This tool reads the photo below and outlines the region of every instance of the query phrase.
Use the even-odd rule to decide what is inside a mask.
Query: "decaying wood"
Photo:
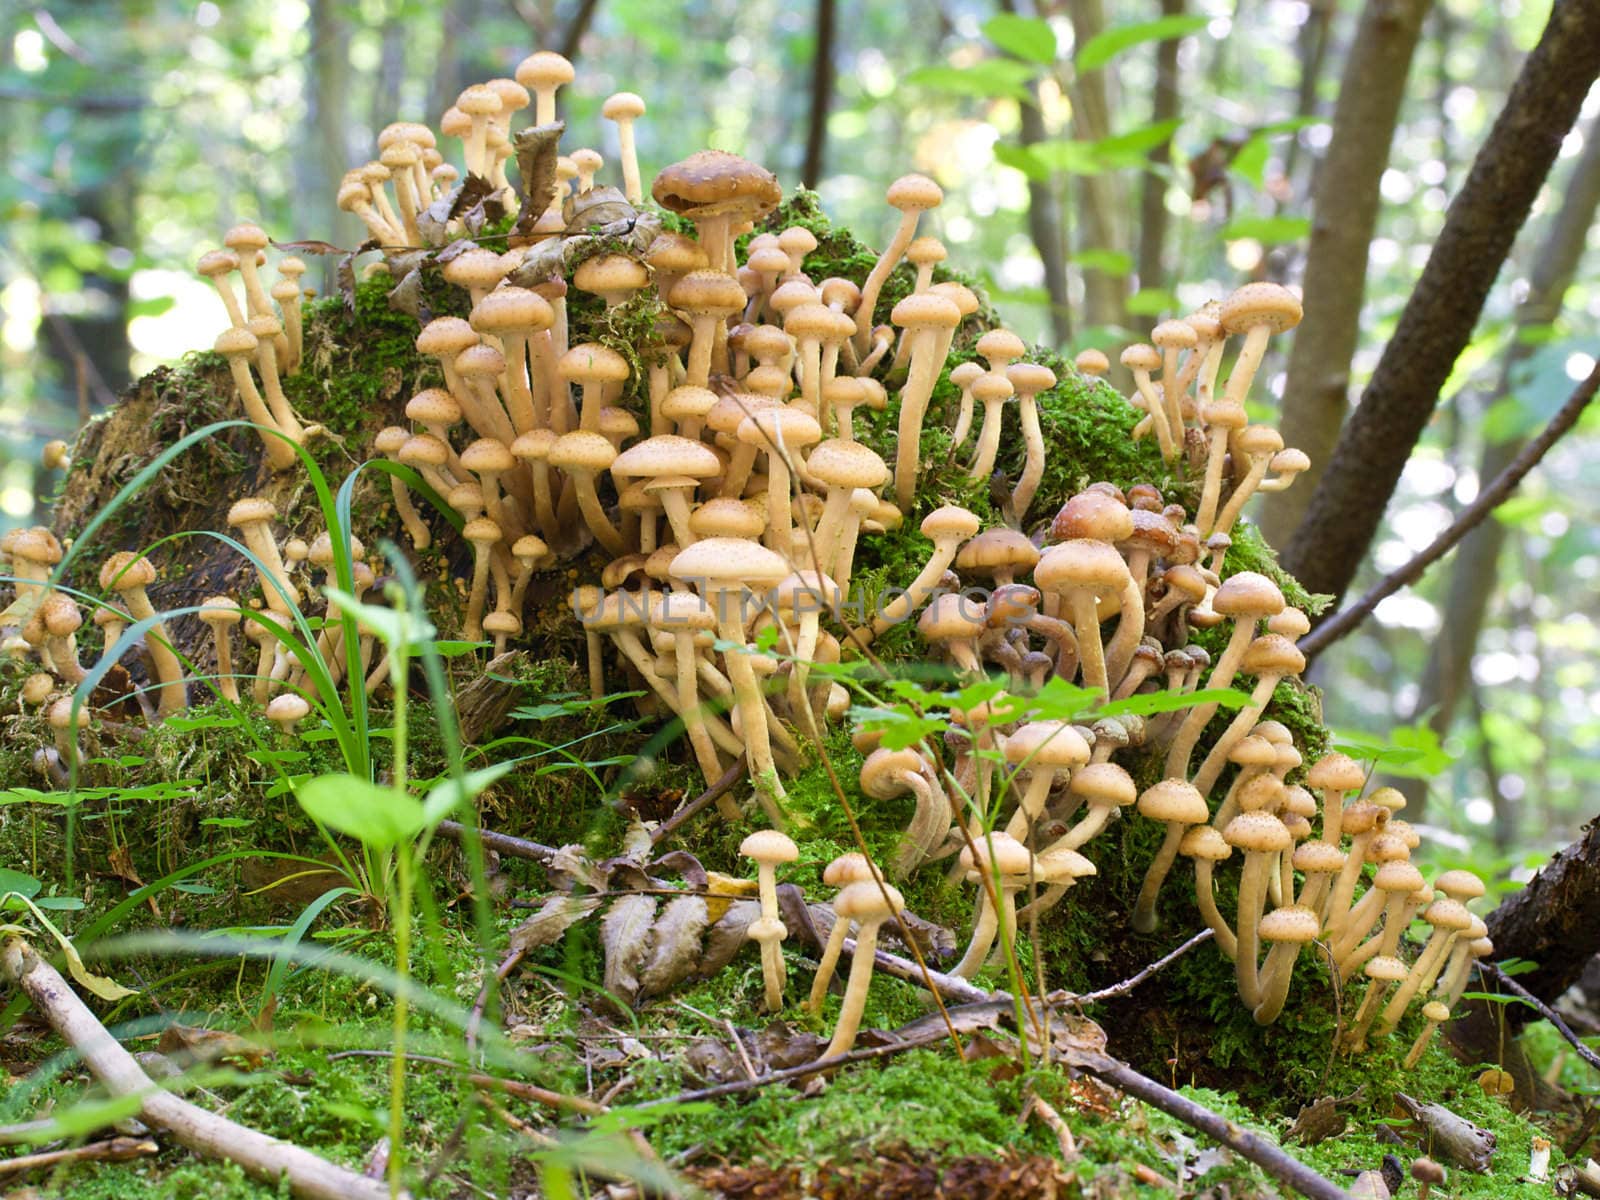
[[[294,1195],[313,1200],[379,1200],[389,1196],[388,1186],[333,1164],[303,1148],[277,1140],[193,1104],[156,1086],[127,1051],[107,1030],[54,968],[19,938],[11,938],[0,953],[0,976],[19,987],[61,1038],[79,1054],[92,1073],[113,1096],[138,1096],[141,1102],[139,1118],[152,1127],[164,1130],[182,1145],[201,1156],[234,1162],[249,1174],[272,1185],[286,1179]]]
[[[32,1171],[53,1168],[75,1163],[125,1161],[154,1154],[160,1150],[158,1144],[151,1139],[119,1136],[72,1147],[21,1155],[0,1161],[0,1179],[26,1174]]]
[[[475,675],[457,690],[455,700],[461,740],[465,745],[482,744],[503,725],[512,705],[521,691],[521,686],[512,678],[515,668],[527,662],[528,656],[525,651],[509,651],[491,659],[480,675]]]
[[[1518,976],[1518,983],[1542,1001],[1553,1001],[1578,980],[1586,964],[1600,949],[1600,817],[1586,824],[1581,838],[1560,852],[1519,891],[1509,897],[1485,919],[1496,947],[1495,958],[1514,956],[1538,964],[1536,969]],[[1534,1014],[1511,1012],[1507,1018],[1517,1025]]]

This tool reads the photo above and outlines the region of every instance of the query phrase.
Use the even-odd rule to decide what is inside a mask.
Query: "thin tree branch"
[[[547,863],[556,855],[557,849],[536,842],[480,828],[476,833],[483,847],[511,857]],[[465,831],[460,823],[447,820],[440,822],[435,831],[437,836],[460,843]]]
[[[134,1096],[140,1101],[139,1117],[146,1123],[169,1132],[183,1146],[200,1155],[233,1162],[250,1175],[275,1186],[284,1178],[294,1194],[314,1200],[385,1200],[390,1194],[388,1186],[333,1164],[306,1149],[270,1137],[200,1107],[154,1085],[130,1053],[107,1030],[56,970],[19,938],[11,938],[0,955],[0,975],[18,987],[113,1097]]]
[[[1600,388],[1600,362],[1580,384],[1537,438],[1527,443],[1513,460],[1428,547],[1380,581],[1356,603],[1320,625],[1297,644],[1309,659],[1359,626],[1384,599],[1417,580],[1431,564],[1450,551],[1470,531],[1510,496],[1522,479],[1540,462],[1552,446],[1576,424]]]
[[[559,52],[571,61],[577,58],[582,40],[592,23],[599,5],[599,0],[583,0],[565,31]]]
[[[815,189],[822,177],[827,141],[827,126],[835,84],[836,0],[815,0],[816,14],[807,137],[802,172],[802,184],[809,189]]]
[[[1545,1020],[1549,1022],[1589,1065],[1600,1071],[1600,1056],[1579,1037],[1555,1010],[1521,985],[1511,976],[1495,964],[1481,960],[1477,965],[1479,970],[1493,977],[1497,982],[1536,1010]]]
[[[747,761],[741,757],[714,783],[696,798],[683,805],[656,828],[651,834],[651,846],[658,845],[672,835],[686,823],[734,788],[747,772]]]

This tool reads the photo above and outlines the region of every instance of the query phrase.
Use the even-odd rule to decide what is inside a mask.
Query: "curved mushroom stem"
[[[627,552],[627,547],[620,533],[612,523],[600,502],[596,488],[594,472],[575,469],[570,476],[575,486],[578,504],[585,523],[605,548],[614,556],[619,557]]]
[[[1215,516],[1220,498],[1224,459],[1226,455],[1229,429],[1221,424],[1215,424],[1210,431],[1209,448],[1201,497],[1197,511],[1195,525],[1200,537],[1205,538],[1212,532]]]
[[[969,478],[979,480],[987,478],[992,474],[999,446],[1004,398],[985,399],[983,417],[974,458],[968,471]]]
[[[845,999],[831,1040],[822,1057],[829,1057],[847,1052],[853,1045],[860,1026],[873,968],[879,929],[883,921],[864,919],[860,924],[853,954]]]
[[[856,331],[851,341],[858,355],[867,354],[872,330],[872,321],[878,298],[884,284],[912,241],[921,215],[921,209],[902,210],[900,224],[862,285],[860,298],[855,311]]]
[[[1192,751],[1201,734],[1219,706],[1215,703],[1191,706],[1170,745],[1165,770],[1166,777],[1187,778]],[[1229,641],[1207,681],[1207,688],[1228,688],[1249,644],[1255,634],[1256,620],[1242,616],[1236,621]]]
[[[814,1016],[820,1015],[851,923],[849,919],[836,916],[823,950],[814,978],[810,994],[804,1006],[805,1010]],[[858,939],[857,955],[861,952]]]
[[[980,909],[969,944],[961,960],[951,971],[952,975],[969,979],[976,975],[986,962],[1000,927],[1000,917],[989,898],[990,892],[986,887],[980,893]],[[1005,913],[1007,930],[1015,929],[1015,890],[1001,883],[995,883]]]
[[[1097,601],[1092,589],[1079,587],[1070,590],[1065,597],[1068,606],[1080,656],[1081,677],[1085,685],[1099,691],[1103,700],[1109,696],[1110,690],[1099,621]]]
[[[954,557],[963,539],[942,539],[935,543],[934,550],[918,575],[906,588],[904,592],[884,606],[869,631],[860,631],[867,641],[881,636],[895,625],[906,619],[923,601],[935,591]]]
[[[1457,935],[1456,931],[1435,927],[1423,951],[1414,962],[1407,976],[1383,1010],[1378,1022],[1376,1032],[1380,1035],[1386,1035],[1398,1025],[1413,997],[1426,992],[1436,979],[1447,952]]]
[[[1373,979],[1369,981],[1367,990],[1352,1026],[1346,1036],[1348,1050],[1353,1053],[1359,1053],[1365,1050],[1367,1032],[1378,1012],[1379,1008],[1392,985],[1386,980]]]
[[[1426,1051],[1435,1033],[1443,1022],[1428,1019],[1403,1061],[1404,1068],[1413,1069]]]
[[[939,784],[919,775],[906,777],[906,782],[916,799],[916,807],[912,819],[905,832],[890,869],[892,875],[899,878],[907,875],[918,866],[949,829],[951,824],[951,809],[947,796]]]
[[[1043,810],[1055,777],[1055,771],[1042,767],[1033,767],[1031,771],[1029,781],[1016,809],[1005,828],[1005,833],[1025,843],[1033,824]],[[1064,837],[1057,845],[1065,842]]]
[[[1155,908],[1160,889],[1175,860],[1186,827],[1180,822],[1168,822],[1166,835],[1143,880],[1131,921],[1132,928],[1141,933],[1149,933],[1154,931],[1158,924]]]
[[[897,505],[906,513],[911,511],[920,466],[920,436],[926,406],[937,381],[942,362],[934,359],[941,339],[939,328],[930,326],[917,329],[910,371],[906,384],[901,391],[896,462],[894,481]]]
[[[1262,1000],[1258,973],[1259,927],[1265,901],[1267,872],[1271,855],[1259,852],[1247,852],[1238,892],[1235,964],[1239,994],[1246,1006],[1253,1010]]]
[[[704,713],[701,709],[697,684],[697,653],[692,630],[680,629],[675,634],[676,679],[679,711],[683,719],[688,736],[708,787],[721,777],[723,770],[720,755],[707,727]],[[730,795],[724,794],[718,801],[719,812],[726,819],[737,820],[740,814],[737,804]]]
[[[1192,780],[1196,788],[1203,794],[1207,794],[1227,764],[1229,754],[1254,727],[1283,676],[1279,674],[1263,674],[1258,679],[1248,704],[1240,709],[1234,719],[1213,746]]]
[[[785,820],[782,803],[786,796],[773,757],[765,701],[748,653],[742,621],[736,617],[741,590],[737,592],[719,590],[707,598],[717,613],[720,637],[736,647],[724,655],[728,678],[734,689],[751,779],[764,812],[775,826],[781,827]]]
[[[1148,370],[1133,370],[1136,385],[1156,436],[1162,457],[1168,463],[1176,459],[1181,443],[1181,428],[1176,440],[1169,419],[1167,410],[1151,379]]]
[[[1272,1024],[1282,1012],[1293,976],[1293,971],[1303,944],[1285,941],[1274,943],[1267,954],[1260,974],[1262,997],[1252,1013],[1256,1022],[1263,1025]]]
[[[1216,518],[1211,532],[1228,533],[1238,519],[1244,505],[1259,488],[1271,461],[1271,455],[1256,455],[1251,461],[1247,474],[1235,488]]]
[[[1019,392],[1019,417],[1026,448],[1024,468],[1012,494],[1012,510],[1019,523],[1025,523],[1027,514],[1042,478],[1046,454],[1045,442],[1040,425],[1035,392],[1024,390]],[[963,392],[964,402],[970,420],[970,392]]]
[[[1221,952],[1231,960],[1237,955],[1237,939],[1234,932],[1217,908],[1214,887],[1214,860],[1206,858],[1199,858],[1195,860],[1197,904],[1202,915],[1214,932],[1216,944]]]
[[[1127,674],[1130,663],[1144,633],[1144,602],[1139,578],[1130,574],[1122,589],[1120,597],[1120,619],[1114,635],[1104,650],[1107,691],[1113,686],[1119,685]]]

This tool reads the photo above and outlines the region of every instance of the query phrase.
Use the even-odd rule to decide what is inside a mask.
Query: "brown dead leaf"
[[[135,869],[132,862],[131,853],[126,845],[112,847],[107,856],[107,861],[112,875],[136,889],[144,887],[144,882]],[[145,902],[154,916],[161,917],[161,911],[154,895],[146,896]]]
[[[756,1050],[767,1069],[780,1070],[803,1065],[820,1058],[829,1041],[808,1031],[794,1028],[779,1021],[757,1033],[754,1040]]]
[[[695,974],[696,978],[708,978],[729,964],[746,942],[748,927],[761,915],[759,902],[751,900],[736,900],[729,905],[725,914],[711,926],[705,937],[703,954]]]
[[[514,136],[513,143],[520,180],[519,195],[522,201],[521,212],[513,232],[513,236],[531,236],[533,226],[549,207],[556,194],[556,172],[560,140],[564,131],[564,122],[556,121],[523,129]]]
[[[508,951],[525,953],[557,942],[571,925],[595,912],[602,902],[600,897],[556,895],[548,898],[542,906],[512,930],[508,942]]]
[[[159,1051],[170,1058],[191,1063],[211,1063],[222,1062],[252,1070],[259,1068],[265,1059],[265,1053],[261,1047],[230,1032],[181,1024],[174,1022],[163,1030],[158,1042]]]
[[[639,975],[641,999],[661,995],[689,977],[698,965],[702,954],[702,936],[710,922],[706,900],[699,896],[685,896],[669,900],[662,909],[651,934],[649,955]]]
[[[601,937],[604,954],[604,985],[606,990],[623,1002],[631,1005],[637,997],[640,987],[638,972],[648,953],[652,926],[657,908],[657,899],[646,894],[620,897],[613,901],[601,923]]]

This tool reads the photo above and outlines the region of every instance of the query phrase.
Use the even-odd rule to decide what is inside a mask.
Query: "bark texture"
[[[1380,180],[1386,168],[1413,57],[1431,0],[1366,0],[1343,72],[1328,149],[1316,171],[1313,186],[1313,221],[1304,278],[1304,319],[1296,331],[1288,363],[1281,428],[1286,444],[1302,449],[1311,459],[1311,468],[1291,489],[1268,496],[1260,514],[1262,531],[1272,545],[1282,546],[1292,535],[1328,462],[1347,410],[1350,366],[1358,341],[1368,259],[1381,205]]]
[[[1600,0],[1557,0],[1539,43],[1527,57],[1504,106],[1450,209],[1428,262],[1356,410],[1340,436],[1331,462],[1284,554],[1284,566],[1313,591],[1342,595],[1363,559],[1405,463],[1437,403],[1440,390],[1471,334],[1492,284],[1600,68]]]
[[[1125,242],[1118,221],[1120,206],[1114,173],[1106,172],[1077,179],[1080,249],[1123,250]],[[1079,74],[1070,90],[1075,135],[1082,140],[1099,140],[1111,134],[1111,102],[1106,69],[1100,69]],[[1083,270],[1087,324],[1096,326],[1119,325],[1123,323],[1127,281],[1123,277],[1098,270]],[[1070,0],[1068,10],[1074,31],[1075,45],[1083,46],[1106,27],[1103,0]]]
[[[1157,289],[1166,286],[1165,245],[1169,223],[1166,202],[1167,178],[1161,173],[1152,170],[1143,175],[1141,181],[1139,243],[1137,266],[1139,289]],[[1158,43],[1156,50],[1156,77],[1151,120],[1154,125],[1179,116],[1179,56],[1183,39],[1171,38]],[[1172,161],[1170,140],[1151,150],[1150,159],[1157,167],[1168,167]],[[1185,13],[1186,0],[1161,0],[1162,17],[1181,17]]]

